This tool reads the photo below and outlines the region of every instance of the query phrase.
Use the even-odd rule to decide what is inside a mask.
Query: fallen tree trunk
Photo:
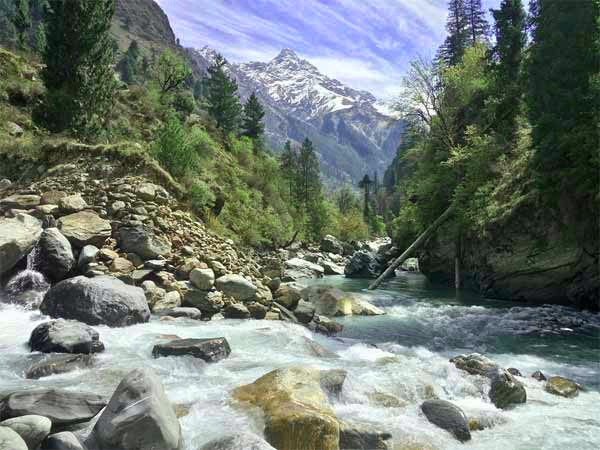
[[[418,249],[422,243],[423,243],[433,234],[435,230],[449,218],[454,213],[454,207],[452,204],[448,209],[415,240],[398,258],[394,260],[392,264],[369,286],[369,290],[376,289],[384,279],[388,277],[392,273],[408,258],[412,255],[414,251]]]

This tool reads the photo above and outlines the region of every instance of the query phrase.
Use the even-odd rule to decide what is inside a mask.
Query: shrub
[[[155,158],[168,170],[175,176],[183,176],[189,170],[194,170],[197,162],[197,157],[187,137],[180,120],[175,113],[171,112],[160,128],[157,133],[155,142],[152,148],[152,152]]]
[[[214,204],[215,198],[214,194],[210,188],[204,181],[200,180],[195,180],[192,185],[188,190],[188,194],[190,199],[192,209],[197,213],[203,214],[205,210],[209,207]]]

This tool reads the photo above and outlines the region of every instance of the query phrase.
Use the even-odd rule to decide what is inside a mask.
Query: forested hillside
[[[450,206],[454,208],[453,216],[428,243],[421,255],[421,268],[433,279],[449,283],[458,271],[458,281],[479,289],[490,296],[541,301],[570,301],[598,308],[599,153],[598,132],[600,29],[597,1],[564,2],[549,0],[533,0],[528,14],[522,0],[503,0],[499,9],[493,11],[493,23],[488,26],[480,0],[453,0],[449,1],[448,36],[435,61],[415,60],[405,82],[407,96],[400,108],[411,125],[409,134],[384,178],[389,205],[388,218],[396,243],[404,248]]]

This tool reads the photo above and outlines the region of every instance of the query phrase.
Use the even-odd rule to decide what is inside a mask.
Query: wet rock
[[[118,234],[119,246],[124,251],[134,253],[146,260],[156,258],[170,253],[171,249],[171,245],[169,241],[161,237],[157,236],[151,228],[142,225],[136,226],[125,226],[120,228]]]
[[[25,377],[29,379],[37,379],[56,374],[66,373],[72,371],[91,367],[93,364],[93,357],[86,354],[72,354],[55,353],[46,355],[41,359],[33,364],[25,373]]]
[[[209,442],[202,446],[199,450],[276,450],[270,444],[260,437],[247,433],[241,433],[216,439]]]
[[[111,398],[107,407],[100,416],[93,430],[93,435],[98,445],[100,450],[118,449],[145,450],[178,450],[182,443],[181,428],[173,407],[166,396],[162,383],[156,373],[150,369],[138,369],[129,373],[121,382]]]
[[[489,392],[489,396],[492,402],[497,408],[504,409],[518,404],[525,403],[527,398],[526,391],[524,385],[513,377],[507,370],[499,369],[491,376],[491,388]]]
[[[90,211],[82,211],[59,218],[59,227],[62,233],[74,247],[81,248],[87,245],[93,245],[97,247],[101,247],[107,239],[111,236],[112,230],[110,222],[103,219],[95,213]]]
[[[337,354],[327,349],[317,342],[313,340],[308,338],[304,338],[304,340],[308,349],[312,355],[322,358],[331,359],[335,359],[340,357]]]
[[[212,269],[206,269],[194,268],[189,274],[189,278],[191,283],[197,288],[203,290],[211,290],[215,282],[215,275]]]
[[[8,197],[4,198],[0,200],[0,209],[13,209],[28,210],[34,208],[40,204],[41,198],[39,195],[27,194],[15,194]]]
[[[384,269],[383,265],[377,258],[375,254],[366,250],[361,250],[354,253],[344,269],[345,276],[349,278],[376,278]]]
[[[428,420],[435,425],[451,433],[457,439],[462,442],[469,441],[471,436],[466,415],[460,408],[449,402],[444,400],[427,400],[421,404],[421,409]]]
[[[573,398],[577,396],[582,387],[573,381],[563,377],[557,376],[553,376],[548,379],[544,387],[545,391],[554,395],[560,396],[568,398]]]
[[[0,401],[1,420],[28,415],[39,415],[50,419],[53,425],[71,425],[89,421],[101,411],[106,405],[105,398],[96,394],[59,389],[30,389],[11,393]]]
[[[511,375],[516,376],[522,377],[522,375],[520,371],[518,369],[514,368],[508,368],[507,370]]]
[[[367,302],[356,298],[351,294],[344,292],[339,289],[328,286],[311,286],[302,291],[302,298],[314,305],[316,314],[327,316],[364,315],[377,315],[384,314],[383,311]]]
[[[465,371],[472,375],[480,375],[486,377],[491,378],[500,367],[495,362],[480,354],[476,353],[465,355],[459,355],[449,360],[458,368]]]
[[[37,247],[39,252],[38,264],[37,269],[49,278],[55,281],[60,281],[70,272],[75,263],[71,245],[69,241],[62,234],[57,228],[46,228],[42,233]]]
[[[59,282],[53,286],[46,294],[40,308],[43,313],[56,317],[79,320],[90,325],[124,326],[148,321],[150,317],[150,311],[143,290],[137,287],[130,286],[111,276],[100,276],[92,278],[80,276]]]
[[[284,306],[289,309],[293,310],[295,308],[302,297],[302,292],[305,287],[297,283],[282,283],[275,292],[274,296],[278,303]]]
[[[4,218],[0,218],[0,276],[13,269],[16,264],[30,252],[39,238],[42,232],[42,225],[39,220],[31,216],[24,214],[20,214],[16,217],[11,219]]]
[[[311,303],[304,300],[300,300],[295,310],[294,309],[294,314],[298,321],[306,324],[310,322],[313,318],[315,314],[315,306]]]
[[[324,316],[314,315],[312,321],[308,324],[308,328],[312,331],[324,334],[330,336],[338,333],[343,330],[343,326],[340,324]]]
[[[408,404],[397,397],[393,395],[384,393],[383,392],[375,391],[376,392],[369,393],[368,396],[370,402],[378,406],[389,408],[396,408],[403,407]]]
[[[32,351],[39,351],[45,353],[78,353],[87,354],[100,352],[104,351],[104,345],[99,339],[99,333],[87,325],[76,321],[58,319],[38,325],[32,332],[29,341],[29,345]]]
[[[9,419],[0,422],[0,427],[8,427],[17,433],[25,443],[29,449],[37,449],[45,438],[49,435],[52,424],[48,418],[36,415],[27,415]],[[1,445],[0,443],[0,448],[4,448]]]
[[[539,370],[532,373],[531,377],[537,380],[538,381],[546,381],[546,379],[545,375]]]
[[[235,389],[232,396],[237,400],[261,408],[265,416],[265,438],[274,447],[280,450],[338,450],[340,437],[339,423],[328,401],[326,388],[333,385],[328,381],[322,384],[322,379],[328,377],[327,371],[305,368],[295,367],[275,370],[261,377],[253,383]]]
[[[320,247],[322,251],[332,253],[339,255],[342,255],[344,251],[343,245],[335,237],[330,235],[327,235],[322,239]]]
[[[65,432],[56,433],[49,436],[46,440],[44,444],[43,450],[85,450],[77,437],[73,433],[65,431]]]
[[[250,312],[247,307],[243,304],[239,303],[235,303],[229,305],[224,308],[223,314],[225,318],[234,319],[247,319],[251,316]]]
[[[159,310],[158,313],[161,316],[168,316],[176,318],[186,318],[194,320],[201,320],[201,312],[198,308],[188,307],[174,307],[176,308]]]
[[[58,204],[61,210],[67,213],[73,213],[78,212],[84,210],[88,206],[84,199],[82,198],[81,194],[76,194],[74,195],[66,196],[59,199]]]
[[[254,299],[258,288],[252,283],[240,275],[230,274],[218,278],[215,283],[217,289],[227,295],[239,301],[250,300]]]
[[[5,450],[28,450],[27,444],[25,442],[19,435],[19,434],[10,428],[6,427],[0,426],[0,449]]]
[[[340,421],[340,437],[339,446],[341,450],[392,450],[391,434],[372,428],[361,425],[356,425]]]
[[[231,350],[227,340],[224,338],[213,338],[209,339],[176,339],[166,343],[155,345],[152,353],[155,358],[159,357],[176,356],[191,356],[202,359],[207,362],[216,362],[229,356]]]

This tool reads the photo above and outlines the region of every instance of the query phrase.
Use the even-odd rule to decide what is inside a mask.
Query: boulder
[[[126,252],[135,253],[145,260],[153,259],[170,253],[171,249],[171,243],[167,240],[157,236],[151,227],[140,225],[135,226],[124,226],[119,229],[118,236],[119,245],[122,250]]]
[[[331,377],[329,371],[308,368],[294,367],[275,370],[261,377],[253,383],[235,389],[232,395],[235,399],[261,409],[265,417],[265,425],[264,432],[266,440],[274,447],[280,450],[339,450],[340,428],[337,418],[328,401],[329,389],[340,390],[340,378],[337,374]],[[338,385],[332,381],[337,380]]]
[[[82,211],[59,218],[59,227],[62,233],[74,247],[81,248],[87,245],[93,245],[97,247],[101,247],[107,239],[111,236],[112,230],[110,222],[103,219],[95,213],[90,211]]]
[[[449,402],[444,400],[427,400],[421,404],[421,410],[429,421],[435,425],[451,433],[457,439],[462,442],[469,441],[471,436],[466,415],[460,408]]]
[[[218,290],[231,297],[239,301],[250,300],[254,299],[257,291],[257,287],[241,275],[230,274],[219,277],[214,284]]]
[[[18,214],[17,217],[9,219],[5,218],[0,218],[0,276],[10,271],[22,259],[32,250],[39,238],[42,232],[42,225],[39,220],[31,216],[24,214]]]
[[[83,354],[74,354],[54,353],[46,355],[38,361],[32,364],[32,365],[25,373],[25,377],[28,379],[37,379],[56,374],[66,373],[72,371],[91,367],[93,364],[93,358],[91,355]]]
[[[224,305],[223,296],[221,292],[215,291],[203,291],[191,288],[193,289],[185,290],[183,297],[183,304],[186,306],[191,306],[200,309],[205,318],[209,318],[221,311]]]
[[[367,250],[359,250],[353,254],[350,260],[344,269],[345,276],[349,278],[376,278],[384,269],[382,262],[378,259],[376,254]]]
[[[70,272],[75,263],[71,245],[65,236],[56,228],[46,228],[42,233],[38,245],[38,261],[37,270],[41,272],[53,281],[60,281]]]
[[[11,209],[28,210],[34,208],[40,204],[41,198],[39,195],[29,194],[15,194],[8,197],[4,198],[0,200],[0,209]]]
[[[391,434],[372,428],[361,425],[356,425],[340,421],[340,441],[339,443],[340,449],[357,450],[392,450]]]
[[[78,320],[91,325],[125,326],[148,321],[150,317],[150,311],[143,290],[137,287],[127,285],[116,278],[109,276],[100,276],[92,278],[77,276],[60,282],[52,287],[45,295],[40,308],[42,312],[53,317]]]
[[[39,351],[45,353],[78,353],[87,354],[101,352],[104,350],[104,345],[99,339],[99,333],[87,325],[76,321],[72,321],[61,319],[39,324],[32,332],[29,341],[29,345],[32,351]]]
[[[171,310],[175,308],[179,308],[182,302],[181,295],[178,291],[170,291],[161,296],[153,305],[152,310],[154,313],[158,313],[164,310]]]
[[[294,315],[299,322],[306,324],[310,322],[313,318],[315,314],[315,306],[311,303],[304,300],[300,300],[295,310],[294,311]]]
[[[538,381],[546,381],[546,376],[539,370],[532,373],[531,377],[537,380]]]
[[[124,274],[128,274],[134,270],[134,266],[132,262],[125,258],[121,257],[117,257],[110,263],[109,270],[114,273]]]
[[[282,280],[286,282],[294,281],[305,278],[321,278],[324,274],[324,268],[317,264],[298,258],[293,258],[284,262],[285,269]]]
[[[177,450],[181,448],[182,444],[181,428],[173,406],[169,401],[159,378],[152,369],[136,369],[128,374],[121,382],[110,399],[107,407],[100,416],[93,430],[93,436],[100,450],[118,449],[131,450]]]
[[[189,274],[189,278],[191,283],[197,288],[203,290],[211,290],[215,282],[215,275],[213,269],[206,269],[194,268]]]
[[[231,319],[247,319],[251,317],[250,311],[248,309],[244,304],[238,303],[234,303],[225,307],[223,313],[224,317]]]
[[[158,314],[161,316],[168,316],[178,318],[186,318],[194,320],[201,320],[201,312],[198,308],[188,307],[174,307],[176,308],[159,310]]]
[[[147,302],[150,308],[153,308],[155,304],[157,304],[166,294],[165,289],[160,288],[156,286],[154,282],[150,280],[146,280],[141,283],[141,287],[144,292]]]
[[[52,424],[48,418],[37,415],[26,415],[24,416],[8,419],[0,422],[0,427],[6,427],[11,429],[17,433],[23,440],[26,444],[28,448],[34,450],[38,448],[42,442],[50,433]]]
[[[68,194],[64,191],[48,191],[44,193],[43,193],[41,197],[41,205],[47,205],[49,204],[54,205],[58,205],[60,199],[67,196]]]
[[[78,258],[77,265],[80,270],[84,270],[89,264],[95,262],[98,254],[99,250],[96,246],[90,245],[86,245],[81,251]]]
[[[269,311],[268,307],[265,306],[257,302],[250,302],[245,304],[245,305],[249,312],[252,318],[257,319],[263,319],[265,318],[268,311]]]
[[[308,328],[312,331],[321,333],[327,335],[333,335],[342,331],[344,326],[332,320],[325,316],[314,315],[312,321],[307,324]]]
[[[272,446],[261,437],[247,433],[241,433],[216,439],[209,442],[202,446],[199,450],[276,450]]]
[[[518,404],[525,403],[527,398],[525,387],[521,382],[517,380],[507,371],[503,369],[498,369],[491,377],[491,387],[488,395],[493,404],[498,408],[505,409]]]
[[[136,195],[143,200],[148,201],[154,200],[159,189],[159,187],[151,183],[140,183],[135,190]]]
[[[326,275],[343,275],[344,273],[344,268],[330,261],[322,260],[320,260],[319,264],[323,267],[325,276]]]
[[[491,378],[500,367],[495,362],[480,354],[476,353],[465,355],[459,355],[450,359],[450,362],[454,364],[457,368],[465,371],[472,375],[480,375],[489,378]]]
[[[61,210],[67,213],[73,213],[81,211],[87,208],[87,204],[80,194],[71,195],[65,196],[59,199],[58,204]]]
[[[297,283],[282,283],[279,287],[275,292],[274,296],[278,303],[284,306],[289,309],[294,309],[302,297],[302,292],[305,287]]]
[[[315,311],[317,315],[331,316],[360,315],[381,315],[385,312],[364,300],[359,300],[351,294],[329,286],[311,286],[302,291],[302,298],[315,306]]]
[[[153,357],[184,356],[192,356],[203,360],[206,362],[216,362],[229,356],[231,350],[228,341],[224,338],[210,338],[208,339],[177,339],[161,344],[155,345],[152,352]]]
[[[335,237],[330,235],[327,235],[322,239],[320,247],[322,251],[332,253],[339,255],[342,255],[344,251],[344,247]]]
[[[77,437],[71,432],[66,431],[64,432],[56,433],[49,436],[46,440],[44,446],[44,450],[85,450]]]
[[[568,398],[572,398],[578,396],[581,386],[573,381],[563,377],[557,376],[553,376],[548,379],[544,387],[545,391],[554,395],[560,396]]]
[[[0,450],[28,450],[27,444],[25,442],[17,432],[8,427],[0,426]]]
[[[39,415],[50,419],[54,426],[71,425],[89,421],[101,411],[106,405],[106,401],[102,396],[91,393],[79,392],[60,389],[29,389],[11,393],[0,401],[1,419],[5,419],[29,415]]]

